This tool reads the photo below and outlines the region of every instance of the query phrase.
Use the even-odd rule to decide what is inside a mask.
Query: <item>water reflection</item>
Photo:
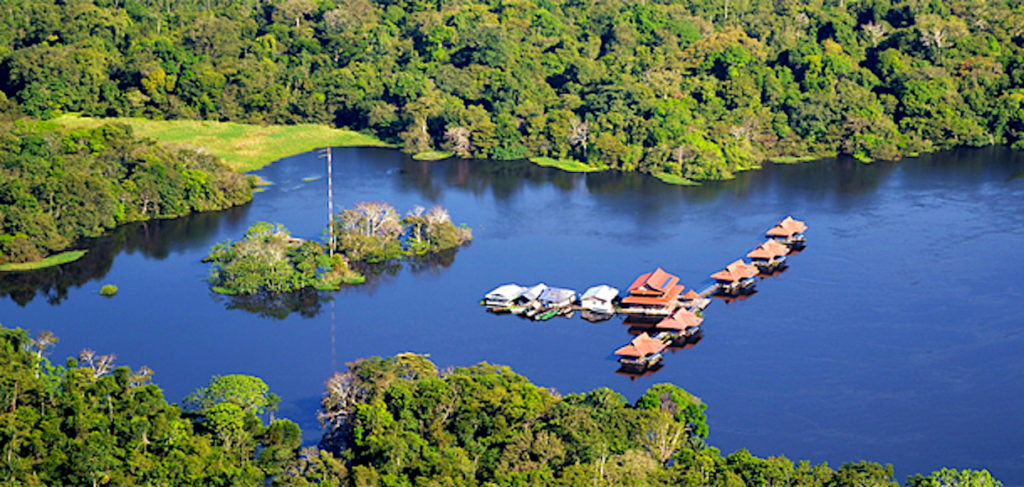
[[[198,214],[183,218],[131,223],[118,227],[102,237],[84,240],[79,247],[88,250],[83,257],[71,263],[35,271],[0,273],[0,298],[8,297],[20,306],[24,307],[39,295],[50,305],[58,305],[67,298],[69,289],[79,287],[88,282],[101,279],[110,271],[114,258],[123,251],[130,253],[139,252],[145,256],[159,260],[165,259],[173,252],[180,252],[208,246],[210,238],[223,226],[237,225],[244,220],[249,209],[249,204],[222,211]]]
[[[225,302],[225,308],[229,310],[240,310],[255,314],[261,317],[283,320],[293,313],[297,313],[301,316],[307,318],[315,317],[320,313],[323,304],[333,299],[331,293],[306,288],[294,292],[282,293],[261,293],[250,295],[227,296],[218,294],[211,291],[211,296],[217,301]]]
[[[320,314],[323,304],[334,301],[334,293],[329,291],[318,291],[308,288],[288,293],[261,293],[253,295],[225,296],[211,291],[210,295],[214,300],[224,303],[226,309],[244,311],[266,318],[284,320],[294,313],[306,318],[313,318]],[[429,274],[438,275],[453,264],[458,247],[431,254],[412,256],[405,260],[392,260],[380,263],[354,263],[353,267],[367,278],[363,284],[344,286],[348,288],[356,288],[366,291],[372,291],[399,274],[406,266],[414,274]]]

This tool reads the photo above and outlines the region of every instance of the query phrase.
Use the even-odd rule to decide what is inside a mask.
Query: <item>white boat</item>
[[[504,284],[487,293],[484,298],[484,305],[493,309],[498,309],[507,308],[511,306],[528,291],[528,288],[514,284]]]
[[[615,310],[613,301],[619,295],[619,289],[603,284],[587,289],[580,300],[582,308],[591,312],[609,315],[614,314]]]
[[[551,308],[562,308],[571,306],[576,297],[576,292],[570,289],[560,288],[555,288],[551,287],[546,289],[539,297],[539,301],[543,306]]]

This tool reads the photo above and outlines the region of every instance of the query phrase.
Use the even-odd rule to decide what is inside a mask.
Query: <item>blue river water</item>
[[[47,271],[0,276],[0,324],[54,332],[61,340],[49,355],[58,362],[84,348],[118,355],[117,364],[151,367],[169,400],[177,401],[216,375],[239,373],[261,376],[283,400],[278,414],[298,422],[310,444],[321,435],[314,416],[326,378],[357,358],[406,352],[426,353],[441,367],[489,362],[507,365],[539,385],[569,394],[609,386],[632,400],[655,382],[673,382],[709,403],[710,443],[728,453],[743,447],[760,456],[780,455],[833,465],[862,459],[894,464],[898,480],[944,467],[986,468],[1008,485],[1024,485],[1024,281],[1024,153],[997,148],[948,152],[892,163],[865,164],[843,159],[793,165],[769,165],[726,182],[679,188],[633,173],[571,174],[518,161],[415,161],[391,149],[335,149],[334,183],[336,208],[367,200],[387,200],[404,213],[415,205],[444,205],[456,221],[473,227],[474,242],[452,254],[380,269],[365,285],[271,302],[243,302],[212,294],[203,280],[209,269],[201,261],[213,243],[240,236],[255,221],[281,222],[297,236],[320,239],[327,219],[324,161],[312,153],[286,158],[257,172],[272,184],[246,206],[219,213],[125,226],[89,243],[90,253],[80,261]],[[577,317],[535,322],[484,313],[478,299],[503,282],[546,283],[579,290],[604,282],[623,289],[639,274],[661,266],[693,287],[758,244],[767,228],[789,213],[809,224],[807,250],[791,258],[788,271],[760,282],[757,293],[742,301],[714,301],[705,313],[704,338],[695,347],[668,352],[661,371],[635,379],[617,374],[613,351],[631,339],[620,319],[591,324]],[[102,298],[97,290],[108,282],[121,288],[115,298]]]

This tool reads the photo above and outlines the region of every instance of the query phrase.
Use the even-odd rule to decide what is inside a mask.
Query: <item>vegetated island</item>
[[[512,8],[500,2],[441,3],[291,0],[270,5],[241,2],[186,2],[169,9],[146,2],[22,2],[0,10],[0,112],[45,119],[74,111],[85,115],[244,122],[259,124],[321,124],[367,131],[412,153],[451,152],[460,157],[511,159],[541,157],[658,175],[671,182],[723,179],[766,160],[844,154],[863,159],[891,159],[950,147],[1024,143],[1024,45],[1018,31],[1024,16],[1012,1],[988,0],[972,3],[882,1],[806,3],[768,2],[676,2],[556,3],[527,0]]]
[[[315,486],[462,485],[578,486],[583,485],[652,486],[686,485],[697,486],[783,485],[841,487],[865,486],[896,487],[892,466],[864,461],[844,464],[837,469],[781,457],[759,458],[742,449],[728,455],[707,444],[707,406],[685,390],[669,384],[654,384],[634,404],[608,388],[564,396],[533,384],[507,367],[486,364],[440,370],[423,355],[408,354],[357,361],[327,381],[318,416],[327,429],[319,446],[303,446],[301,430],[294,422],[273,415],[280,400],[259,377],[240,375],[216,376],[177,405],[169,403],[153,380],[154,371],[144,366],[134,370],[115,364],[116,356],[86,350],[60,364],[51,363],[46,353],[59,339],[44,330],[33,340],[25,330],[0,327],[0,412],[1,478],[13,485],[262,485]],[[943,470],[907,478],[907,487],[936,487],[942,485],[1001,486],[986,470]]]
[[[320,290],[337,290],[344,284],[359,284],[365,282],[365,276],[351,267],[350,263],[376,263],[449,250],[465,244],[472,239],[472,231],[464,226],[455,226],[446,210],[438,206],[427,210],[421,206],[415,208],[402,217],[391,204],[380,202],[361,202],[339,213],[334,224],[334,249],[314,241],[295,238],[282,225],[259,222],[250,227],[242,240],[222,242],[214,246],[205,261],[212,263],[209,281],[215,292],[230,295],[242,295],[287,293],[309,288]]]
[[[170,150],[149,139],[136,138],[129,126],[114,124],[73,130],[42,122],[0,125],[4,131],[0,139],[0,270],[28,270],[66,263],[81,257],[85,252],[81,250],[66,250],[82,238],[97,236],[123,223],[181,216],[197,211],[219,210],[248,202],[252,197],[251,184],[245,176],[230,169],[213,156],[186,149]]]

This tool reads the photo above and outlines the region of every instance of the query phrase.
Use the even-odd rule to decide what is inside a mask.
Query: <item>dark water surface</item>
[[[338,207],[365,200],[387,200],[404,212],[414,205],[441,204],[474,229],[474,242],[453,255],[390,269],[363,286],[276,303],[236,302],[211,294],[203,280],[209,270],[200,261],[212,243],[240,236],[252,221],[282,222],[298,236],[318,238],[325,225],[325,183],[322,162],[310,153],[281,160],[258,173],[274,183],[245,208],[175,220],[125,226],[94,243],[84,260],[42,273],[0,276],[0,323],[53,332],[62,339],[50,356],[60,360],[85,348],[118,355],[118,364],[152,367],[169,400],[177,401],[216,374],[244,373],[260,376],[283,398],[280,414],[300,423],[310,443],[320,436],[314,414],[326,377],[356,358],[409,351],[429,354],[440,367],[486,361],[508,365],[537,384],[570,394],[607,385],[633,400],[655,382],[674,382],[709,403],[710,442],[727,453],[743,447],[760,456],[779,455],[836,465],[862,459],[894,463],[899,478],[943,467],[987,468],[1009,485],[1024,484],[1024,262],[1024,153],[998,149],[950,152],[901,162],[866,165],[846,160],[764,168],[728,182],[681,189],[639,175],[566,173],[519,162],[452,161],[419,163],[388,149],[335,150],[335,197]],[[707,311],[703,340],[695,347],[667,355],[664,369],[635,381],[617,374],[612,352],[631,338],[619,319],[593,325],[577,318],[536,323],[485,313],[477,303],[484,292],[504,282],[545,283],[581,290],[602,282],[625,288],[637,274],[662,266],[691,287],[758,244],[765,229],[788,213],[807,221],[809,245],[785,273],[761,282],[757,295],[730,304],[715,301]],[[107,300],[97,293],[105,282],[119,285],[119,295]]]

